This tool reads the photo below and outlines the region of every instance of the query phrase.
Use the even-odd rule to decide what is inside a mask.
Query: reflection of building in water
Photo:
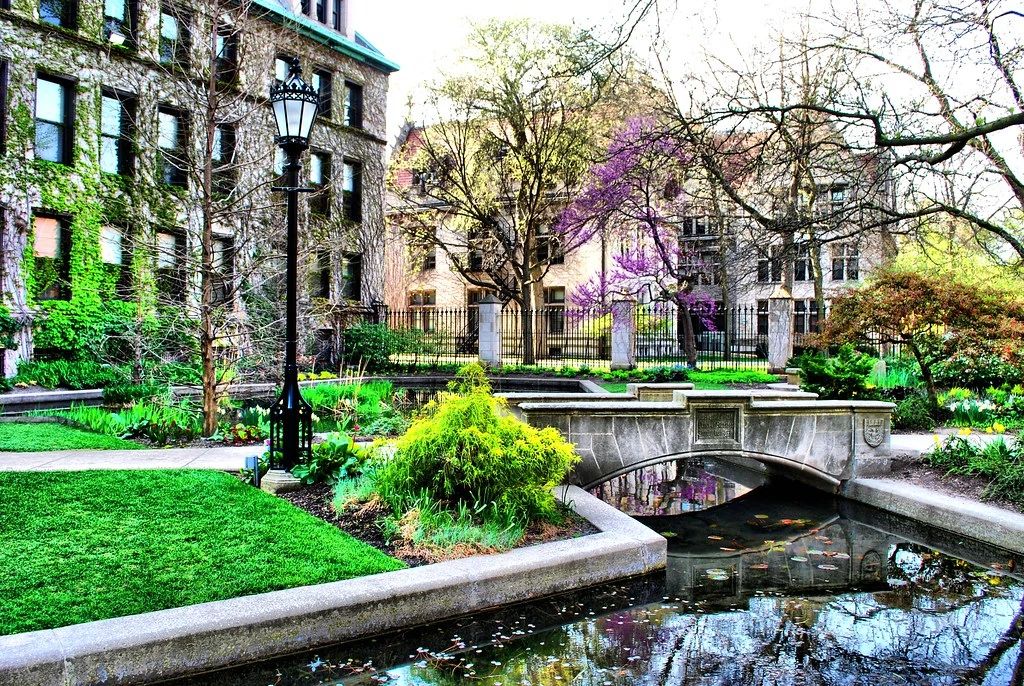
[[[647,467],[620,475],[592,489],[592,493],[606,502],[631,515],[650,516],[675,515],[700,511],[723,504],[749,492],[759,481],[747,486],[707,471],[714,468],[714,464],[701,460],[683,458],[674,460]]]

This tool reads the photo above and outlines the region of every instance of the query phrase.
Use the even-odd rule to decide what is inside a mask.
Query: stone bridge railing
[[[631,470],[684,455],[749,458],[765,464],[769,470],[833,492],[839,489],[841,483],[852,478],[880,475],[889,471],[891,403],[867,401],[818,401],[813,395],[762,391],[706,391],[676,390],[671,401],[561,400],[544,402],[519,402],[513,397],[517,412],[532,425],[555,427],[574,445],[582,458],[571,476],[572,482],[588,488]]]

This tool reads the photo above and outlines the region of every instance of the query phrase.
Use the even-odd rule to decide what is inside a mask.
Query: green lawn
[[[19,452],[30,452],[64,450],[119,449],[139,449],[143,447],[137,443],[119,438],[72,427],[53,422],[39,423],[20,423],[0,422],[0,451]]]
[[[694,384],[695,390],[717,390],[729,388],[730,384],[774,383],[778,381],[776,377],[759,370],[723,369],[689,371],[687,381]],[[601,381],[597,382],[608,392],[615,393],[624,393],[627,389],[627,382]]]
[[[280,499],[246,485],[230,475],[211,471],[159,471],[0,473],[0,528],[4,539],[0,554],[0,635],[47,628],[349,578],[401,568],[405,565]]]

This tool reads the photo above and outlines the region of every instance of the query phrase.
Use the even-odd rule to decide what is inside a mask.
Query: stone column
[[[34,312],[28,309],[18,309],[11,307],[11,316],[22,324],[21,330],[14,334],[15,348],[11,349],[0,349],[0,355],[2,355],[2,368],[4,375],[8,378],[13,377],[17,372],[18,361],[30,361],[32,356],[32,325],[34,318]]]
[[[768,364],[770,373],[783,373],[789,360],[793,354],[793,321],[794,303],[791,293],[784,285],[780,285],[772,294],[769,299],[768,318]]]
[[[635,350],[636,332],[636,303],[631,300],[615,300],[612,304],[611,349],[612,358],[611,363],[611,370],[636,368],[636,354]]]
[[[501,330],[501,320],[502,302],[492,294],[488,293],[481,300],[479,304],[479,335],[478,339],[479,351],[479,359],[482,364],[492,366],[499,366],[501,362],[502,341]]]

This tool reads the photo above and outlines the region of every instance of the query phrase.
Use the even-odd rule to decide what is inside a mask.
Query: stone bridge
[[[556,427],[576,448],[582,459],[571,476],[571,481],[588,489],[628,471],[684,456],[753,459],[765,465],[770,473],[779,474],[835,493],[846,480],[889,472],[891,403],[868,401],[818,401],[810,394],[755,391],[709,391],[675,390],[670,401],[627,400],[605,397],[598,400],[583,400],[584,395],[540,402],[540,396],[509,398],[517,413],[532,425]]]

